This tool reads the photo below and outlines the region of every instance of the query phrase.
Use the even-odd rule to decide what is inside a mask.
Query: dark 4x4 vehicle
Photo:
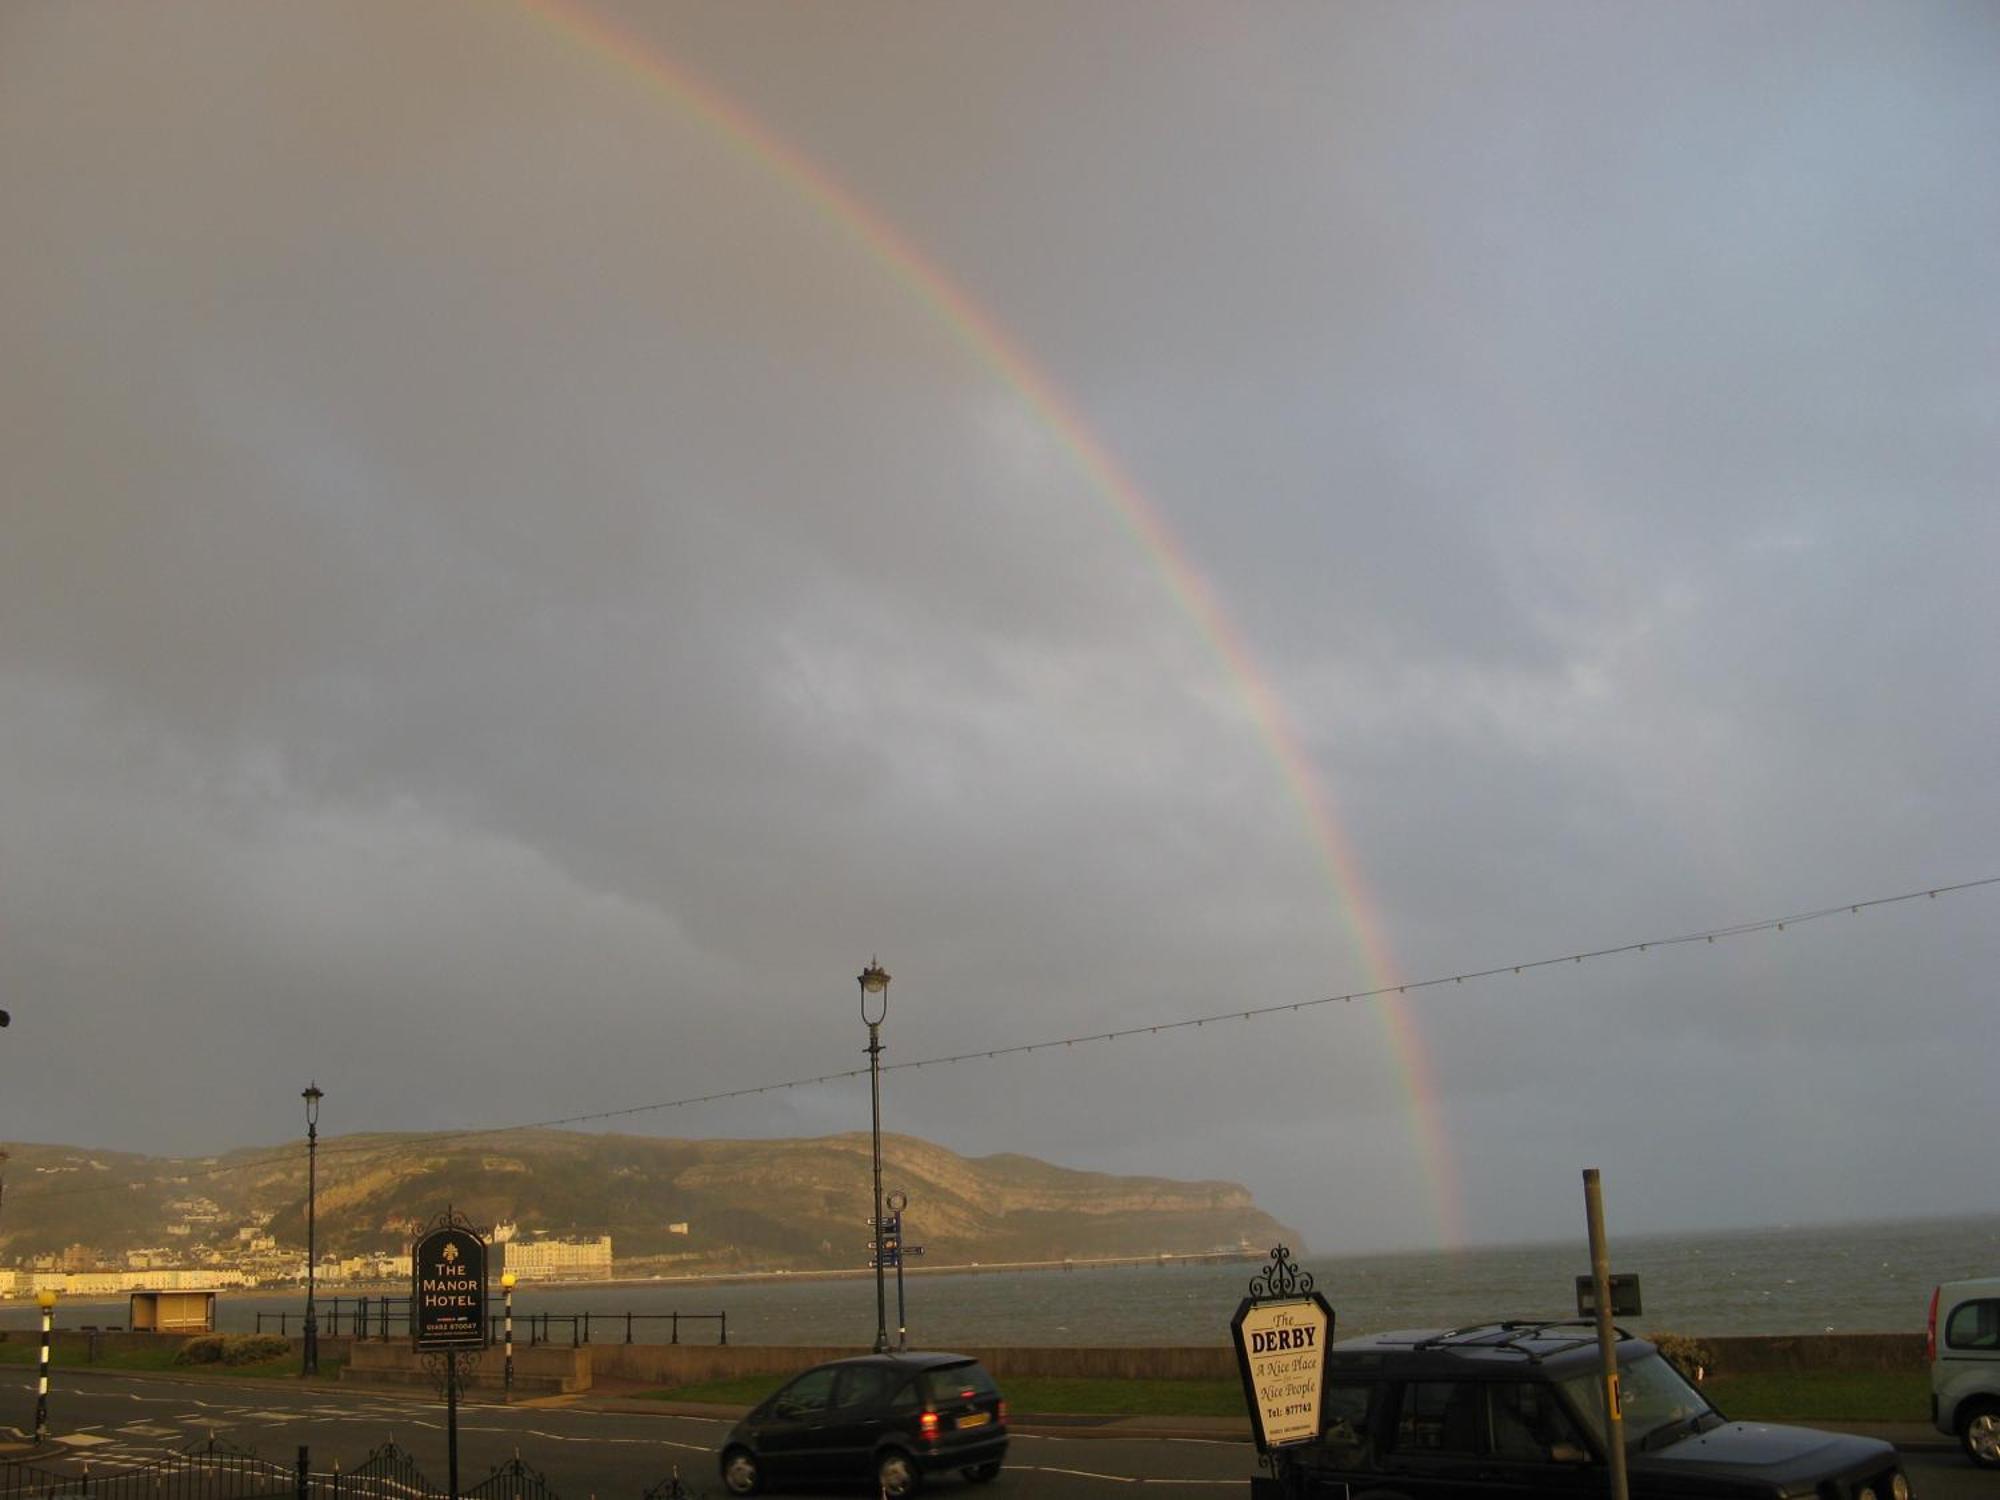
[[[927,1474],[955,1469],[974,1482],[990,1481],[999,1475],[1007,1446],[1006,1405],[988,1372],[972,1358],[947,1352],[862,1355],[817,1366],[797,1376],[755,1408],[731,1430],[720,1453],[720,1475],[730,1494],[751,1495],[768,1483],[872,1479],[884,1495],[899,1497],[914,1494]]]
[[[1401,1332],[1343,1341],[1327,1349],[1321,1436],[1314,1442],[1277,1451],[1275,1476],[1253,1479],[1253,1500],[1333,1496],[1354,1500],[1425,1500],[1446,1496],[1600,1496],[1608,1493],[1602,1384],[1594,1325],[1575,1323],[1501,1323],[1456,1330]],[[1818,1500],[1906,1500],[1910,1492],[1893,1446],[1875,1439],[1727,1420],[1647,1342],[1621,1333],[1617,1345],[1629,1490],[1649,1500],[1808,1497]]]

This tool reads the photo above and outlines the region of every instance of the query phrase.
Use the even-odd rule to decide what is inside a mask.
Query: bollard
[[[720,1337],[719,1342],[722,1346],[727,1344],[727,1332],[726,1311],[719,1314],[720,1322]]]
[[[309,1447],[302,1444],[297,1447],[296,1470],[296,1500],[310,1500]]]
[[[676,1311],[671,1314],[671,1337],[670,1342],[677,1345],[679,1341],[678,1334],[678,1312]]]
[[[504,1368],[504,1388],[510,1400],[514,1382],[513,1303],[513,1292],[517,1279],[514,1273],[506,1271],[501,1278],[504,1300],[505,1363]]]
[[[583,1325],[582,1342],[587,1345],[591,1342],[591,1331],[590,1314],[587,1310],[583,1317]]]
[[[42,1331],[34,1438],[37,1444],[45,1443],[48,1429],[47,1400],[49,1385],[53,1312],[58,1294],[50,1288],[37,1291],[36,1300],[42,1311]]]
[[[630,1345],[633,1341],[633,1315],[629,1310],[625,1316],[626,1322],[626,1331],[625,1342]]]

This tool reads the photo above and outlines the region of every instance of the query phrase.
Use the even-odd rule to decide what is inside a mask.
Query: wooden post
[[[1611,1310],[1609,1258],[1604,1225],[1599,1171],[1595,1167],[1583,1171],[1585,1188],[1591,1265],[1596,1307],[1596,1326],[1602,1370],[1602,1392],[1605,1405],[1605,1436],[1612,1500],[1630,1500],[1620,1400],[1620,1382],[1617,1360],[1617,1334]]]

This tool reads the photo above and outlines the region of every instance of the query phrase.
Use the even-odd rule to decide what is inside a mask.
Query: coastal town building
[[[612,1240],[609,1235],[572,1239],[538,1235],[522,1237],[513,1223],[496,1225],[490,1241],[497,1252],[501,1270],[514,1274],[521,1281],[609,1280],[612,1274]]]

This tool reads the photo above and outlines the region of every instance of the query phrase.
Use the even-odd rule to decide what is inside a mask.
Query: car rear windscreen
[[[934,1403],[945,1404],[998,1396],[997,1386],[982,1366],[975,1362],[926,1371],[925,1378],[929,1398]]]

